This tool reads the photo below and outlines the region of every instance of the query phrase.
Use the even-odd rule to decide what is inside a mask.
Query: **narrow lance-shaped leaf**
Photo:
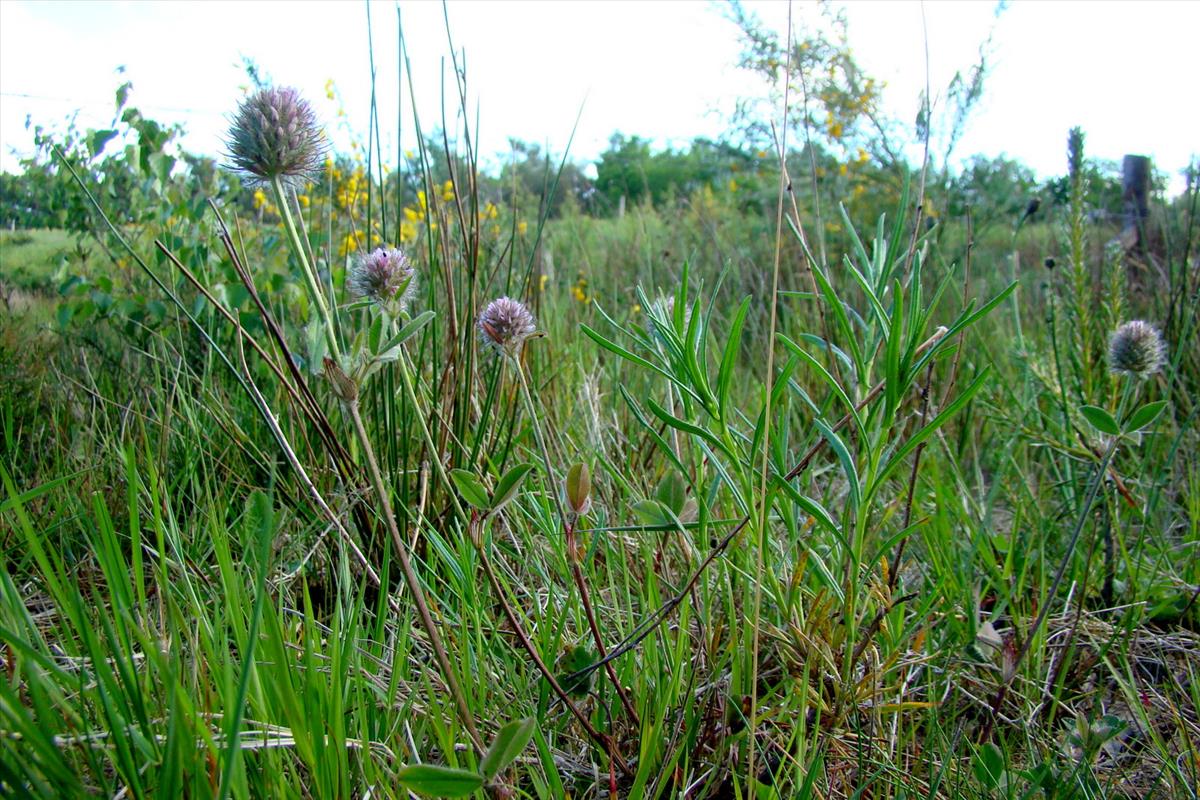
[[[379,361],[393,361],[399,357],[401,346],[416,334],[436,316],[435,312],[428,310],[423,312],[403,326],[399,332],[388,340],[382,347],[378,357]]]

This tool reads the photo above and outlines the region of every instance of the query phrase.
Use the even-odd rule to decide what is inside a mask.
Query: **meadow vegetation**
[[[743,107],[736,138],[667,151],[618,133],[590,176],[584,166],[516,141],[507,164],[487,173],[467,128],[430,131],[406,149],[384,154],[376,132],[341,154],[328,151],[304,98],[261,83],[247,88],[222,161],[175,150],[176,130],[142,116],[122,85],[111,130],[43,130],[21,176],[0,175],[0,437],[0,785],[7,796],[406,797],[1195,797],[1200,767],[1200,506],[1197,169],[1173,199],[1159,191],[1132,247],[1120,246],[1121,188],[1110,167],[1087,158],[1083,131],[1065,132],[1064,175],[1045,184],[1016,161],[979,159],[951,172],[952,129],[940,157],[914,167],[896,155],[902,131],[879,117],[879,87],[859,71],[844,40],[815,34],[789,47],[741,16],[747,66],[778,90],[769,109]],[[986,64],[953,86],[945,127],[959,125],[983,89]],[[468,119],[466,73],[453,70],[448,119]],[[408,92],[430,75],[415,63],[404,72]],[[770,120],[787,113],[788,140],[772,139]]]

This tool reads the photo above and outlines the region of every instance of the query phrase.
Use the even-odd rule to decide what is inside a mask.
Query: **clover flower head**
[[[525,305],[519,301],[506,297],[501,297],[491,302],[479,315],[477,325],[482,343],[497,352],[513,357],[517,355],[526,340],[536,332],[536,325],[533,315]]]
[[[1140,320],[1134,320],[1121,325],[1110,337],[1108,355],[1109,367],[1113,372],[1126,374],[1143,379],[1158,371],[1166,361],[1165,345],[1156,329],[1148,323]]]
[[[415,291],[415,271],[404,252],[397,248],[380,248],[373,251],[360,254],[352,265],[346,280],[348,292],[354,297],[368,299],[380,304],[392,304],[401,308],[406,306]]]
[[[233,118],[226,140],[228,167],[243,175],[249,184],[269,183],[276,179],[295,186],[303,183],[321,171],[324,162],[326,147],[324,136],[312,108],[296,89],[285,87],[260,89],[243,100]]]

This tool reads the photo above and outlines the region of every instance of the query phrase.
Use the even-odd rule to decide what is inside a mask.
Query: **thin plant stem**
[[[591,634],[597,649],[599,658],[603,660],[607,654],[591,603],[587,585],[579,565],[572,522],[568,519],[554,481],[549,454],[523,368],[517,359],[512,359],[514,368],[519,378],[522,394],[543,462],[546,475],[547,490],[554,499],[562,527],[567,540],[568,558],[573,578],[578,589]],[[605,662],[605,670],[627,713],[636,724],[638,716],[634,707],[617,676],[611,662]]]
[[[1016,655],[1010,668],[990,704],[991,713],[981,732],[981,742],[990,737],[997,716],[1021,664],[1031,650],[1038,633],[1048,617],[1053,601],[1064,578],[1091,508],[1110,462],[1121,439],[1121,435],[1115,435],[1111,439],[1095,469],[1072,534],[1038,615]],[[1118,421],[1122,419],[1132,389],[1132,378],[1127,377],[1117,416]]]
[[[541,657],[507,599],[492,566],[481,537],[477,537],[476,544],[483,568],[507,618],[522,647],[529,655],[554,692],[583,727],[587,734],[608,753],[624,775],[631,776],[632,772],[610,737],[600,733],[577,707]]]
[[[513,359],[514,370],[518,376],[523,398],[543,461],[546,474],[547,489],[554,501],[559,518],[564,530],[566,529],[568,522],[565,511],[558,493],[554,488],[554,478],[548,451],[538,420],[536,411],[524,372],[519,362]]]
[[[315,273],[314,266],[310,261],[291,212],[290,199],[280,178],[275,176],[270,183],[291,246],[301,266],[309,291],[321,317],[330,351],[339,363],[341,359],[341,353],[333,323],[332,316],[323,291]]]
[[[580,563],[577,550],[578,546],[577,536],[571,525],[566,530],[568,558],[573,578],[577,587],[588,624],[599,658],[604,659],[607,653],[590,600],[590,596]],[[639,717],[632,702],[617,676],[611,662],[606,662],[604,666],[607,675],[617,693],[626,712],[635,725],[639,724]]]
[[[785,170],[781,170],[777,200],[770,308],[770,319],[767,340],[767,358],[763,392],[764,396],[762,453],[758,497],[760,502],[757,516],[753,581],[753,599],[750,623],[751,629],[750,694],[747,783],[748,795],[753,796],[756,792],[755,760],[757,748],[759,655],[765,552],[767,545],[767,519],[771,502],[768,490],[769,458],[771,439],[771,417],[774,380],[774,349],[778,320],[779,285],[785,210],[785,196],[789,182]],[[788,118],[791,83],[785,79],[782,114],[783,123],[779,137],[780,162],[786,165]],[[787,25],[788,60],[793,58],[791,5],[789,3]],[[790,64],[785,74],[791,75]]]
[[[402,382],[408,401],[412,407],[426,447],[429,453],[430,460],[434,463],[439,479],[442,483],[450,499],[453,508],[460,521],[464,524],[469,524],[470,518],[462,506],[455,491],[443,464],[424,417],[418,413],[419,406],[416,395],[412,374],[412,369],[405,351],[399,361]]]
[[[424,591],[408,557],[407,548],[398,528],[387,490],[359,411],[357,399],[343,403],[350,416],[366,462],[373,487],[379,499],[381,511],[390,532],[405,581],[414,598],[420,622],[425,630],[459,714],[473,743],[479,752],[484,752],[484,747],[468,704],[459,684],[426,601]]]

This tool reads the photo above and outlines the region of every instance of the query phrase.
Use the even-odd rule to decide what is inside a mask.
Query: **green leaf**
[[[604,349],[622,358],[656,373],[674,383],[678,383],[677,379],[661,368],[603,336],[585,324],[579,326],[584,334],[590,338]]]
[[[1116,421],[1109,412],[1102,408],[1090,405],[1079,406],[1079,411],[1094,429],[1108,435],[1117,435],[1121,432]]]
[[[848,482],[849,495],[851,506],[858,506],[860,493],[860,480],[858,475],[854,458],[844,442],[835,431],[818,418],[814,418],[814,422],[834,451],[841,465]]]
[[[952,401],[929,423],[918,431],[888,459],[887,463],[883,466],[867,494],[868,498],[874,497],[875,493],[899,466],[907,456],[966,405],[970,400],[982,387],[990,372],[990,368],[984,367],[971,385]]]
[[[94,159],[99,156],[107,143],[117,135],[117,130],[106,129],[104,130],[94,130],[89,132],[88,141],[88,146],[91,158]]]
[[[656,499],[665,507],[677,515],[681,512],[686,501],[686,486],[681,476],[675,472],[668,472],[656,488]]]
[[[481,510],[488,511],[491,505],[488,492],[479,480],[472,473],[459,469],[452,469],[450,475],[451,479],[462,496],[469,504]]]
[[[516,759],[525,748],[533,736],[537,721],[533,718],[513,721],[503,727],[497,734],[480,764],[480,770],[486,780],[492,779]]]
[[[461,797],[468,796],[482,787],[484,783],[484,776],[464,770],[429,764],[416,764],[401,768],[397,773],[398,782],[406,788],[422,794],[438,797]]]
[[[436,316],[434,311],[427,310],[416,317],[402,327],[400,331],[381,347],[379,353],[379,361],[392,361],[399,357],[401,345],[417,333]]]
[[[862,420],[853,401],[834,377],[814,357],[785,335],[778,334],[781,341],[791,350],[811,367],[833,391],[846,407],[860,436],[865,438],[865,431]]]
[[[995,789],[999,786],[1005,771],[1004,756],[993,743],[986,743],[977,754],[973,766],[973,770],[977,779],[986,787],[990,789]]]
[[[633,507],[634,513],[645,526],[663,526],[671,524],[671,516],[667,508],[659,500],[648,499],[636,503]]]
[[[646,403],[651,412],[663,422],[671,427],[697,437],[707,442],[714,448],[733,459],[735,455],[730,452],[724,443],[719,440],[711,433],[702,427],[678,418],[659,405],[651,398],[647,398]]]
[[[1154,422],[1166,407],[1166,401],[1156,401],[1145,404],[1131,413],[1124,425],[1125,432],[1130,433],[1140,430]]]
[[[596,659],[589,649],[583,646],[577,646],[568,648],[558,662],[557,667],[559,672],[555,677],[564,690],[573,697],[582,697],[588,694],[592,687],[596,670],[590,671],[586,674],[569,680],[568,676],[586,669],[592,665]]]
[[[728,418],[727,410],[730,390],[733,382],[744,322],[749,308],[750,298],[746,297],[739,307],[733,319],[719,369],[717,384],[717,406],[722,418]]]
[[[0,503],[0,514],[5,513],[19,505],[23,506],[35,499],[55,489],[70,480],[84,474],[87,470],[81,470],[65,476],[48,481],[21,494],[12,496]]]
[[[491,499],[489,514],[495,514],[514,498],[521,484],[533,468],[533,464],[523,463],[511,468],[500,478]]]

